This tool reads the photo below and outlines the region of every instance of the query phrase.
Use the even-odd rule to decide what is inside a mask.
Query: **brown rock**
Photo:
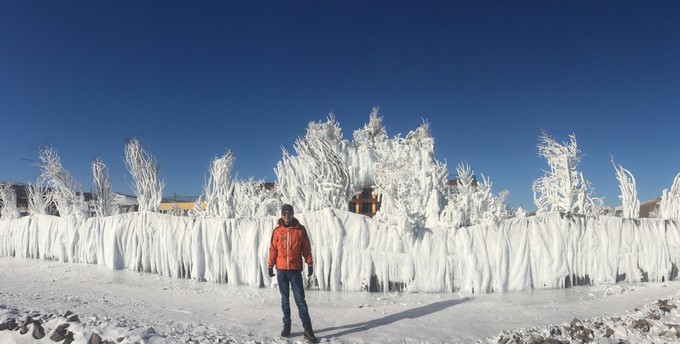
[[[633,328],[640,329],[645,332],[649,332],[649,331],[651,327],[650,323],[647,320],[643,319],[639,319],[641,320],[634,321],[632,325],[633,325]]]
[[[605,337],[609,338],[610,337],[614,334],[614,331],[612,329],[608,327],[605,332]]]
[[[93,332],[90,338],[89,343],[92,344],[102,344],[102,338],[95,332]]]

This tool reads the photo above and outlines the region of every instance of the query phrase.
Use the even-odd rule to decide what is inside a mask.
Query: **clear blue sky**
[[[167,184],[165,194],[200,195],[211,158],[229,149],[235,152],[238,177],[275,180],[273,169],[281,157],[281,145],[291,150],[296,136],[304,134],[308,122],[323,120],[333,111],[347,139],[368,121],[371,108],[379,105],[389,136],[404,135],[428,119],[435,139],[437,160],[446,161],[451,172],[460,161],[467,161],[476,173],[490,176],[495,192],[510,190],[509,204],[533,209],[531,185],[548,165],[537,154],[538,137],[542,128],[562,142],[573,132],[584,155],[580,168],[609,206],[619,204],[617,183],[609,154],[636,176],[640,200],[652,198],[671,186],[680,164],[680,1],[652,1],[419,1],[409,5],[392,1],[211,1],[189,2],[155,1],[1,1],[0,6],[0,115],[1,121],[0,180],[33,181],[40,171],[32,165],[37,158],[36,146],[51,144],[58,148],[64,165],[89,191],[92,182],[90,162],[99,155],[110,168],[115,191],[131,193],[122,156],[126,136],[141,136],[159,162]]]

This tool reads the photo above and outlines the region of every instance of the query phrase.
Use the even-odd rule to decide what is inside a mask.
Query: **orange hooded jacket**
[[[311,251],[311,245],[305,227],[299,223],[299,221],[294,217],[291,223],[287,228],[283,219],[279,219],[278,225],[273,231],[270,243],[268,261],[268,267],[272,267],[276,265],[277,269],[284,270],[303,270],[302,258],[303,256],[307,265],[312,266],[313,262]]]

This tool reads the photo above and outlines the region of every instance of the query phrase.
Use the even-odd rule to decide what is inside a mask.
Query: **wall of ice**
[[[494,227],[474,226],[456,229],[433,228],[412,232],[400,231],[364,216],[328,208],[317,212],[295,214],[308,229],[315,261],[315,274],[307,283],[311,288],[338,291],[381,290],[398,289],[433,292],[454,291],[481,293],[529,290],[533,288],[563,288],[579,284],[602,284],[649,281],[660,282],[675,278],[680,251],[680,229],[677,222],[659,219],[627,219],[603,216],[596,218],[573,217],[555,213],[541,214],[535,217],[508,219]],[[266,275],[269,239],[278,218],[242,219],[195,219],[148,212],[140,212],[97,218],[58,217],[46,215],[34,215],[17,219],[0,221],[0,255],[103,265],[112,269],[126,269],[156,273],[164,276],[214,282],[264,287],[276,282]]]

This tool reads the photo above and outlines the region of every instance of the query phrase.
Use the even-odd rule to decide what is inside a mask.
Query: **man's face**
[[[294,216],[294,213],[292,212],[283,212],[282,215],[282,219],[283,219],[285,224],[288,225],[290,225]]]

